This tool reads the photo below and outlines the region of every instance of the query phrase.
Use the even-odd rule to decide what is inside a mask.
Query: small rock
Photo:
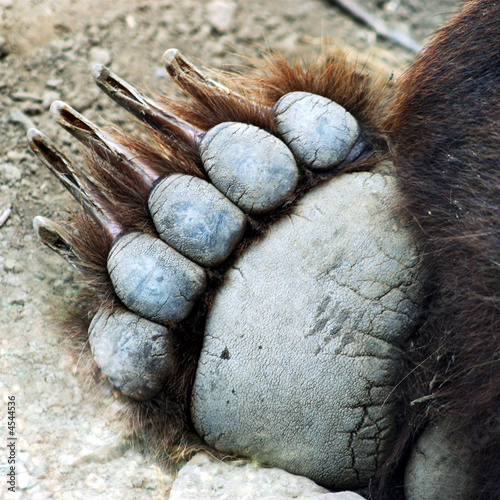
[[[60,100],[62,98],[61,97],[60,93],[53,91],[47,91],[43,93],[42,98],[42,107],[45,109],[49,109],[51,104],[56,100]]]
[[[12,212],[11,208],[10,206],[3,210],[0,210],[0,228],[3,226],[10,216]],[[0,264],[1,266],[1,262]]]
[[[58,49],[63,51],[67,51],[71,50],[74,46],[75,42],[73,39],[69,39],[61,40],[63,39],[60,39],[52,41],[50,45]]]
[[[0,163],[0,176],[3,180],[7,180],[9,182],[15,183],[21,179],[22,173],[20,169],[11,163]]]
[[[28,473],[24,464],[19,464],[17,474],[17,483],[18,487],[22,490],[33,488],[37,482],[35,478]]]
[[[107,50],[99,47],[95,47],[90,50],[89,57],[89,62],[92,64],[99,64],[106,65],[110,64],[112,58],[110,52]]]
[[[46,87],[55,89],[56,88],[60,87],[63,83],[63,79],[51,79],[46,82]]]
[[[229,31],[233,25],[236,8],[236,4],[225,0],[214,0],[206,5],[208,20],[215,30],[221,33]]]
[[[128,27],[133,30],[137,27],[137,22],[134,16],[130,14],[126,16],[125,20]]]
[[[165,78],[167,75],[166,69],[162,66],[157,66],[154,71],[154,74],[155,78],[160,79]]]
[[[94,490],[102,493],[103,492],[107,490],[107,485],[105,480],[101,477],[94,473],[90,473],[87,477],[85,481],[86,486]]]
[[[293,53],[297,48],[299,41],[299,37],[297,33],[292,33],[282,40],[276,43],[276,50],[285,53]]]
[[[180,471],[173,484],[170,495],[170,500],[196,500],[201,498],[208,500],[235,498],[242,500],[260,498],[272,498],[276,500],[293,498],[326,500],[363,500],[362,497],[352,492],[332,493],[318,485],[308,478],[297,476],[276,468],[263,468],[247,462],[220,462],[202,452],[195,455]]]
[[[15,101],[27,101],[40,102],[41,100],[40,96],[38,94],[34,94],[27,92],[21,91],[19,91],[12,94],[11,93],[11,98]]]
[[[28,116],[33,116],[41,114],[43,111],[43,109],[41,105],[37,103],[33,102],[26,102],[22,103],[20,108],[23,113]]]
[[[35,126],[33,122],[21,109],[15,107],[10,110],[10,121],[14,123],[22,125],[26,131],[31,128],[34,128]]]
[[[6,258],[4,262],[4,267],[5,271],[10,272],[12,272],[18,274],[24,271],[25,270],[24,265],[20,262],[19,262],[12,258]]]
[[[274,16],[267,18],[264,22],[264,26],[268,29],[276,28],[276,27],[281,25],[282,21],[280,17],[278,16]]]
[[[25,152],[21,152],[13,150],[7,152],[6,157],[9,161],[14,162],[20,162],[26,159],[28,156]]]

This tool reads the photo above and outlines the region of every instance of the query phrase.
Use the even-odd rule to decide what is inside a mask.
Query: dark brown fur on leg
[[[388,124],[391,147],[397,166],[398,181],[404,204],[403,213],[420,239],[428,269],[433,292],[416,346],[419,353],[414,369],[414,399],[425,398],[426,402],[412,406],[420,410],[414,421],[420,424],[447,416],[455,423],[457,435],[463,438],[474,451],[478,461],[477,498],[500,498],[500,2],[489,0],[470,2],[453,21],[439,30],[434,40],[423,52],[398,85]]]

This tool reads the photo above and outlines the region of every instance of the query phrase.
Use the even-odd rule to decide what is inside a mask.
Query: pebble
[[[75,41],[72,39],[67,39],[65,40],[59,39],[51,42],[50,45],[57,49],[64,51],[68,51],[72,49],[75,45]]]
[[[111,63],[112,59],[111,55],[109,51],[103,48],[95,47],[90,50],[89,55],[89,62],[92,64],[97,64],[108,65]]]
[[[14,162],[20,162],[24,160],[29,156],[26,152],[21,152],[13,150],[7,152],[6,157],[9,161]]]
[[[292,53],[296,50],[299,43],[299,37],[297,33],[292,33],[275,44],[276,49],[284,53]]]
[[[5,271],[12,272],[16,274],[18,274],[24,271],[24,267],[21,262],[19,262],[14,259],[10,258],[6,258],[3,265],[5,270]]]
[[[19,91],[11,94],[11,98],[15,101],[27,101],[40,102],[41,100],[40,95],[22,91]]]
[[[51,104],[56,100],[60,100],[61,96],[59,92],[53,91],[47,91],[43,93],[42,98],[42,104],[41,104],[44,109],[49,109]]]
[[[41,105],[37,103],[26,101],[28,102],[23,102],[20,107],[21,111],[26,115],[31,116],[40,115],[43,111],[43,109]]]
[[[280,500],[299,498],[303,500],[363,500],[363,497],[351,492],[332,493],[305,477],[294,475],[278,468],[262,468],[248,462],[237,461],[229,462],[221,462],[209,457],[205,452],[200,452],[193,457],[181,470],[173,484],[170,494],[170,500],[213,500],[235,498],[246,500],[261,498]]]
[[[31,128],[35,128],[35,124],[33,122],[21,109],[15,107],[11,108],[10,115],[10,122],[21,125],[26,131]]]
[[[234,19],[236,8],[236,3],[223,0],[214,0],[206,5],[208,21],[218,33],[224,33],[230,31],[234,23]]]
[[[57,79],[53,78],[55,79],[51,79],[46,82],[46,87],[54,89],[60,87],[63,83],[63,79]]]
[[[22,175],[22,171],[12,163],[0,163],[0,178],[9,182],[14,183],[20,180]]]
[[[107,490],[107,486],[106,481],[95,473],[90,473],[87,477],[85,481],[86,486],[93,490],[101,493]]]
[[[157,66],[154,70],[154,74],[155,78],[160,79],[165,78],[167,75],[166,69],[162,66]]]
[[[126,16],[125,20],[128,27],[133,30],[136,29],[137,25],[137,22],[135,18],[132,14],[130,14]]]

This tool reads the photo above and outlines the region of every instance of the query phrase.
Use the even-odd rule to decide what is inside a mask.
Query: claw
[[[176,83],[188,94],[195,97],[202,93],[212,94],[214,93],[233,96],[241,100],[246,100],[245,98],[219,83],[209,78],[185,58],[178,49],[168,49],[163,56],[163,60],[167,71]]]
[[[145,96],[130,84],[119,77],[104,66],[100,65],[94,65],[92,69],[93,77],[98,87],[102,90],[121,106],[141,120],[160,132],[169,135],[179,136],[185,135],[192,141],[198,143],[203,135],[204,131],[171,114],[166,113],[159,104]]]
[[[79,267],[77,263],[79,260],[73,250],[71,242],[71,238],[65,229],[62,225],[51,220],[41,216],[37,216],[33,221],[33,225],[36,233],[41,241],[52,250],[62,257],[68,262],[75,267]]]
[[[85,145],[91,149],[95,150],[97,154],[107,161],[114,160],[126,165],[129,168],[140,174],[149,185],[152,185],[154,181],[158,178],[158,174],[145,162],[140,159],[126,146],[112,137],[112,136],[88,120],[82,115],[76,111],[67,104],[61,101],[54,101],[51,106],[50,110],[57,123],[64,128]]]
[[[122,230],[120,226],[103,207],[106,201],[105,197],[91,180],[52,143],[49,139],[36,129],[30,129],[27,134],[28,144],[32,150],[85,210],[97,223],[100,227],[114,237],[118,235]],[[44,218],[43,225],[34,227],[45,244],[62,255],[62,254],[47,241],[55,241],[53,236],[48,236],[48,240],[44,239],[39,231],[46,231],[47,235],[51,231],[55,233],[63,227]],[[58,235],[62,242],[66,240]]]

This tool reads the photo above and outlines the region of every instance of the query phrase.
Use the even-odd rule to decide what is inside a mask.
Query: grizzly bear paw
[[[29,131],[29,145],[84,207],[65,226],[37,216],[34,223],[41,240],[76,266],[94,289],[85,303],[90,348],[100,372],[136,407],[156,408],[165,428],[181,419],[188,429],[191,425],[207,444],[219,451],[247,457],[300,474],[332,489],[361,489],[375,476],[393,448],[402,404],[398,388],[405,376],[402,360],[421,311],[423,273],[415,243],[395,214],[397,196],[379,118],[384,93],[343,61],[325,61],[307,69],[285,63],[279,56],[268,61],[260,74],[249,75],[235,92],[210,79],[173,49],[164,54],[168,72],[190,98],[184,102],[164,98],[152,100],[102,66],[93,67],[97,85],[151,128],[147,142],[112,127],[101,129],[60,101],[52,105],[53,118],[87,147],[86,169],[78,167],[37,130]]]

